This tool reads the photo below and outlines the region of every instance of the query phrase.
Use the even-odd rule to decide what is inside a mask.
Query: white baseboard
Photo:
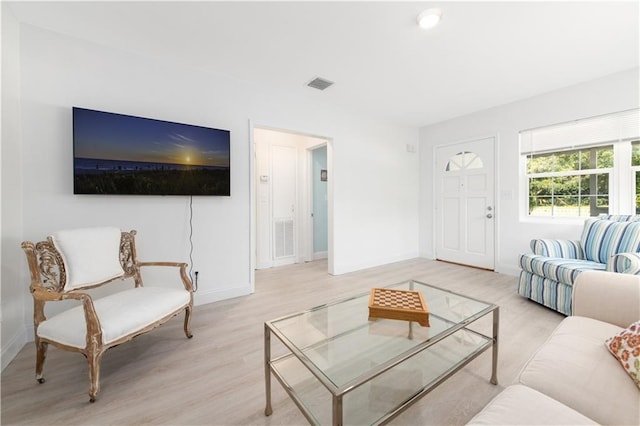
[[[313,253],[313,260],[325,259],[328,258],[328,252],[326,251],[322,251],[324,252],[317,252]]]
[[[401,254],[382,259],[378,259],[362,263],[346,264],[340,264],[334,265],[334,274],[339,275],[347,273],[380,266],[402,261],[413,259],[417,257],[417,252],[410,252],[412,253]]]
[[[7,365],[13,360],[28,341],[27,327],[25,327],[22,332],[16,333],[10,340],[8,344],[3,346],[1,352],[1,367],[3,371]],[[33,325],[31,325],[31,329],[33,329]]]
[[[495,272],[508,275],[519,276],[521,270],[519,266],[518,265],[506,264],[499,264],[501,263],[495,265]]]
[[[197,291],[194,295],[194,306],[202,305],[219,301],[247,295],[252,294],[250,284],[245,286],[241,286],[228,288],[206,292]]]

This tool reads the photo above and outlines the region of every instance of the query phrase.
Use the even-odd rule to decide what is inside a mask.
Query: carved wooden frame
[[[94,402],[99,391],[100,365],[103,354],[110,348],[131,340],[137,336],[152,330],[185,310],[184,327],[185,334],[189,339],[193,336],[190,329],[190,324],[193,307],[193,285],[186,271],[187,263],[179,262],[137,262],[135,243],[136,230],[126,232],[121,232],[119,256],[121,265],[124,271],[124,275],[93,285],[69,290],[65,290],[67,279],[67,272],[61,254],[56,248],[51,237],[46,240],[35,243],[24,241],[21,245],[26,255],[31,278],[30,289],[34,302],[34,328],[36,352],[36,380],[40,383],[44,383],[43,368],[49,343],[62,350],[82,353],[88,360],[90,387],[89,393],[90,402]],[[103,344],[100,322],[94,308],[92,296],[82,290],[99,287],[116,280],[132,278],[136,287],[144,286],[140,271],[141,267],[177,267],[184,287],[191,295],[188,303],[146,327],[107,344]],[[69,299],[79,300],[82,304],[87,328],[85,348],[78,348],[38,336],[37,330],[40,323],[46,320],[44,309],[46,303]]]

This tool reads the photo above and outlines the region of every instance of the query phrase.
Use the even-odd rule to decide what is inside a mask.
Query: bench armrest
[[[189,264],[182,262],[177,262],[158,261],[154,262],[138,262],[135,264],[139,267],[176,267],[180,268],[180,276],[185,289],[193,294],[194,291],[193,284],[187,273],[186,269]]]
[[[579,259],[585,259],[584,251],[579,240],[548,239],[531,239],[530,246],[534,254],[554,258]]]
[[[640,319],[640,276],[601,271],[586,271],[579,274],[573,286],[573,315],[587,317],[617,325],[621,327],[627,327],[632,323]]]
[[[32,293],[36,303],[41,305],[40,309],[35,309],[35,319],[36,326],[45,320],[43,305],[45,302],[66,300],[78,300],[82,303],[86,325],[86,335],[87,347],[98,342],[102,342],[102,328],[94,307],[93,300],[89,294],[81,292],[50,292],[40,289],[35,289]]]

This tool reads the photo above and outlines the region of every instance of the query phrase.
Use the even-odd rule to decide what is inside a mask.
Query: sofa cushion
[[[580,241],[574,240],[544,239],[532,239],[530,242],[530,246],[534,254],[549,257],[571,259],[584,259],[584,253]]]
[[[176,312],[188,305],[190,301],[190,293],[182,289],[159,287],[138,287],[109,295],[93,301],[95,310],[100,322],[102,333],[102,344],[108,344],[132,333],[143,329],[164,318],[171,313]],[[82,304],[63,312],[48,319],[39,325],[37,331],[38,336],[70,346],[80,348],[86,348],[86,324]]]
[[[608,349],[620,363],[630,376],[636,385],[640,388],[640,321],[634,323],[611,338],[607,339],[605,343]]]
[[[585,223],[581,239],[581,243],[585,253],[585,258],[592,261],[606,264],[611,256],[615,254],[629,252],[634,253],[640,251],[640,222],[621,222],[597,219],[588,219]]]
[[[60,231],[51,235],[51,239],[62,257],[67,275],[67,279],[64,289],[69,290],[91,286],[123,275],[124,271],[121,265],[119,256],[120,250],[121,233],[120,229],[113,227],[101,227],[99,228],[85,228]]]
[[[621,331],[621,327],[589,318],[573,316],[564,319],[548,339],[525,365],[518,378],[520,383],[537,390],[577,411],[601,424],[640,424],[640,392],[602,342]]]
[[[588,270],[605,270],[606,264],[583,260],[576,260],[560,258],[552,258],[528,253],[520,255],[520,265],[523,270],[556,281],[572,285],[580,272]]]
[[[640,221],[640,215],[614,215],[602,214],[597,218],[603,220],[608,220],[620,222],[627,222]]]
[[[487,404],[468,424],[473,425],[593,425],[597,423],[572,409],[549,397],[533,389],[519,384],[515,384],[508,387]]]

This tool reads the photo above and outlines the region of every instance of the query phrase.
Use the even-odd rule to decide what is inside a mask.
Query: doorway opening
[[[252,176],[251,180],[252,214],[252,278],[257,270],[327,258],[328,272],[332,273],[331,229],[332,225],[331,208],[332,204],[331,169],[331,142],[329,138],[261,126],[252,126]]]

